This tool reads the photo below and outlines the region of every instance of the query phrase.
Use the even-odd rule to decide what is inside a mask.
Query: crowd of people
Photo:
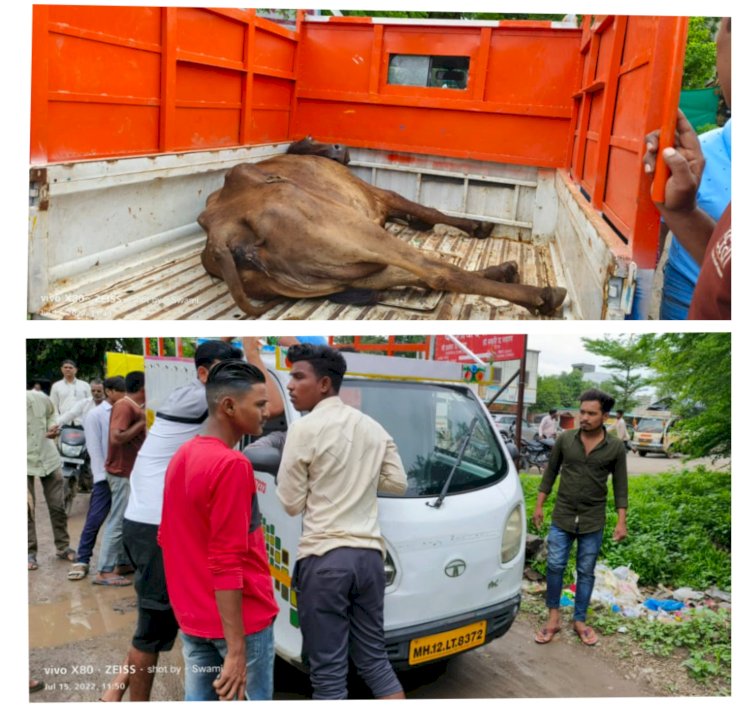
[[[283,402],[276,386],[268,386],[258,338],[242,340],[244,352],[224,341],[205,341],[195,350],[196,381],[174,391],[160,407],[146,434],[144,377],[141,371],[101,381],[101,400],[94,401],[90,386],[77,378],[74,361],[63,362],[63,380],[53,386],[56,403],[41,391],[29,391],[29,570],[37,569],[33,495],[35,477],[41,476],[52,521],[58,557],[73,562],[67,578],[73,582],[86,578],[98,531],[105,526],[93,583],[102,586],[129,586],[133,573],[138,615],[134,633],[120,672],[100,700],[120,701],[128,690],[130,700],[149,700],[160,652],[172,649],[179,631],[185,664],[185,699],[271,699],[273,692],[273,624],[277,611],[250,461],[234,447],[244,435],[261,435],[265,420],[283,413]],[[403,494],[407,480],[394,443],[378,423],[341,402],[338,392],[347,367],[342,353],[325,345],[290,342],[290,398],[297,409],[308,413],[277,442],[284,450],[279,476],[279,495],[289,514],[304,514],[303,537],[294,576],[306,657],[310,662],[314,697],[346,697],[349,651],[343,636],[351,635],[351,656],[375,697],[403,697],[403,690],[386,657],[383,627],[384,547],[374,511],[377,489]],[[82,422],[90,451],[94,486],[77,553],[70,547],[61,489],[60,458],[53,440],[59,429],[59,415],[75,411],[67,420]],[[305,435],[327,440],[325,451],[315,458]],[[314,565],[323,556],[330,572],[326,586],[318,586],[321,574]],[[341,483],[356,461],[359,480],[355,488]],[[330,602],[336,602],[338,620],[333,621]],[[347,505],[329,503],[335,495]]]

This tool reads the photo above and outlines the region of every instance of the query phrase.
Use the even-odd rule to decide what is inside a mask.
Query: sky
[[[563,334],[528,334],[528,349],[540,351],[539,362],[539,375],[549,376],[571,371],[572,364],[583,363],[595,364],[597,372],[606,372],[602,365],[606,359],[586,351],[580,337]]]

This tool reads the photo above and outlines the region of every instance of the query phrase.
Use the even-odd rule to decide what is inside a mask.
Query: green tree
[[[716,52],[715,35],[719,18],[709,17],[690,17],[683,71],[682,89],[697,89],[706,87],[716,75]]]
[[[537,383],[537,402],[530,408],[532,412],[548,411],[553,408],[574,408],[578,406],[581,393],[587,388],[591,387],[591,383],[585,380],[583,373],[577,369],[553,376],[539,376]]]
[[[613,372],[608,387],[616,399],[616,408],[630,411],[636,403],[636,394],[651,383],[649,379],[642,371],[649,366],[649,352],[641,338],[635,335],[617,337],[606,336],[601,339],[595,339],[583,338],[584,348],[588,351],[604,357],[608,360],[602,366]]]
[[[37,379],[44,379],[54,381],[61,378],[60,365],[64,359],[73,359],[78,365],[78,377],[84,380],[105,375],[105,354],[109,351],[143,354],[143,340],[138,338],[93,338],[89,339],[27,339],[26,374],[27,382]]]
[[[731,337],[729,333],[672,333],[660,335],[647,335],[643,337],[645,343],[652,348],[653,354],[652,366],[657,374],[654,380],[660,395],[671,397],[674,401],[671,411],[682,418],[676,425],[680,433],[679,449],[693,458],[705,456],[726,457],[731,456]]]

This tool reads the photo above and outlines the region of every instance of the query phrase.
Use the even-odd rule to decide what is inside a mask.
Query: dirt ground
[[[636,652],[623,653],[623,647],[617,636],[603,638],[595,648],[584,647],[570,630],[563,631],[550,645],[538,646],[532,638],[538,619],[522,613],[506,636],[476,650],[455,657],[445,665],[405,673],[402,677],[409,698],[647,697],[709,694],[687,678],[678,665],[682,658],[660,659]],[[128,647],[136,616],[134,589],[94,586],[88,578],[77,582],[67,581],[68,563],[55,559],[47,510],[41,492],[38,497],[37,520],[39,570],[28,572],[29,622],[29,675],[45,681],[48,689],[30,695],[31,702],[96,701],[107,683],[115,677]],[[160,701],[181,701],[183,664],[179,643],[171,652],[162,655],[152,697]],[[278,665],[276,679],[276,699],[303,699],[310,696],[307,678],[284,665]],[[73,545],[79,537],[88,504],[88,495],[77,496],[69,524]]]

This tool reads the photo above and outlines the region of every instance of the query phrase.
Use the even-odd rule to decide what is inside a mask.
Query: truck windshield
[[[662,432],[666,421],[658,418],[647,418],[639,420],[637,430],[639,432],[658,433]]]
[[[465,388],[433,384],[345,379],[340,395],[345,402],[377,420],[393,438],[397,446],[407,475],[408,485],[405,497],[439,496],[458,457],[462,443],[466,437],[473,419],[477,421],[463,455],[449,486],[448,495],[474,490],[497,482],[505,476],[508,470],[505,458],[479,403]]]

